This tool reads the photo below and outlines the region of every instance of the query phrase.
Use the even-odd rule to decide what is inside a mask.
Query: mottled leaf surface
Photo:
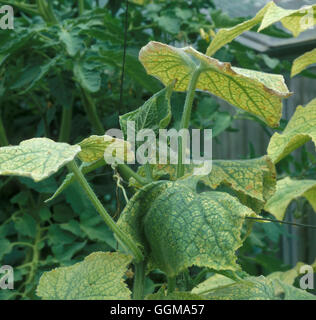
[[[209,267],[218,270],[237,270],[235,251],[243,244],[240,236],[241,230],[245,217],[255,215],[250,209],[244,206],[235,198],[223,192],[206,192],[198,194],[185,183],[175,182],[168,183],[169,187],[156,198],[144,218],[144,231],[151,250],[150,256],[154,264],[169,276],[174,276],[186,268],[193,265]]]
[[[204,297],[197,294],[194,294],[189,292],[185,292],[177,291],[170,294],[165,294],[161,289],[160,291],[154,294],[151,294],[145,297],[146,300],[190,300],[188,301],[195,300],[206,300]]]
[[[203,67],[197,83],[196,89],[208,92],[221,98],[233,105],[257,116],[270,126],[277,126],[281,117],[282,99],[291,95],[286,86],[282,76],[233,67],[228,63],[223,63],[215,59],[209,57],[197,51],[191,47],[177,48],[157,42],[151,42],[141,49],[139,57],[147,72],[152,75],[158,78],[163,84],[168,85],[174,80],[176,80],[175,91],[187,91],[190,79],[194,71],[201,64]]]
[[[299,197],[304,197],[311,203],[316,213],[316,180],[295,180],[288,177],[278,181],[275,194],[270,198],[266,204],[264,209],[274,215],[277,219],[282,220],[284,217],[287,208],[291,201]]]
[[[48,300],[116,300],[130,299],[130,291],[122,279],[133,257],[121,253],[103,252],[95,252],[86,257],[83,261],[68,267],[57,268],[49,272],[45,272],[40,279],[37,289],[37,295],[43,299]]]
[[[133,161],[134,157],[131,147],[129,143],[121,139],[115,138],[107,135],[101,136],[92,135],[79,143],[82,151],[77,155],[82,161],[87,162],[94,162],[107,157],[107,155],[111,157],[114,156],[123,161]],[[115,152],[115,154],[112,153]]]
[[[169,86],[155,94],[148,100],[139,108],[126,114],[122,115],[119,119],[121,128],[126,138],[127,133],[128,121],[133,121],[135,126],[136,127],[130,127],[133,133],[137,134],[137,132],[143,129],[150,129],[157,133],[159,129],[163,129],[167,127],[171,119],[171,111],[170,98],[172,93],[173,85],[172,82]]]
[[[316,49],[312,49],[314,50],[307,52],[294,60],[292,67],[291,74],[292,77],[298,74],[309,66],[316,63]]]
[[[301,146],[311,139],[316,146],[316,98],[309,103],[306,107],[298,106],[294,114],[287,125],[282,134],[276,133],[273,135],[269,143],[267,151],[268,156],[272,159],[275,164],[293,151]]]
[[[215,289],[228,285],[235,283],[235,281],[223,275],[219,274],[215,274],[207,279],[201,283],[196,287],[192,289],[192,293],[200,295],[204,295]]]
[[[72,146],[66,143],[57,143],[47,138],[35,138],[23,141],[17,146],[9,146],[0,148],[0,175],[13,175],[31,177],[35,182],[45,179],[56,172],[67,163],[73,160],[80,151],[80,146],[76,145]]]

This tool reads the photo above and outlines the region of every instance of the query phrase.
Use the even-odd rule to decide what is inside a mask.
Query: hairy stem
[[[67,106],[69,107],[63,107],[62,112],[61,126],[59,136],[58,142],[69,142],[71,130],[72,111],[72,106]]]
[[[104,135],[105,131],[103,126],[97,114],[96,107],[96,106],[93,99],[90,94],[86,89],[82,88],[81,87],[81,91],[83,100],[83,105],[87,114],[89,120],[95,131],[98,135]]]
[[[136,300],[142,300],[144,295],[144,289],[145,275],[145,271],[146,265],[145,261],[141,261],[143,262],[136,263],[135,266],[135,272],[133,288],[133,299]]]
[[[100,201],[92,189],[82,173],[74,160],[68,164],[69,171],[73,172],[79,184],[85,192],[91,202],[102,218],[108,226],[114,233],[121,242],[131,251],[135,258],[136,262],[139,262],[143,260],[143,256],[142,253],[135,243],[119,228],[111,217],[105,209]]]
[[[125,178],[128,182],[129,178],[133,177],[136,181],[142,185],[145,185],[149,183],[150,181],[142,177],[130,168],[128,165],[124,164],[118,164],[118,169],[120,173],[123,176],[124,180]]]
[[[193,73],[190,81],[189,86],[187,93],[183,112],[180,126],[180,130],[183,129],[188,129],[190,121],[192,109],[195,93],[197,83],[200,75],[202,71],[202,67],[198,67]],[[183,150],[182,145],[185,149],[187,145],[187,141],[186,136],[182,137],[181,138],[181,134],[178,139],[178,158],[177,175],[178,179],[184,175],[183,154]]]
[[[168,294],[170,294],[175,290],[176,284],[176,277],[168,277]]]

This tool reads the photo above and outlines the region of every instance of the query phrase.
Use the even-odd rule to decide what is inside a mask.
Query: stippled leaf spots
[[[37,295],[43,299],[56,300],[115,300],[130,299],[130,291],[127,286],[123,281],[123,277],[133,257],[121,253],[101,252],[96,252],[91,254],[82,261],[69,267],[63,267],[55,269],[49,272],[45,272],[40,279],[37,289]]]
[[[275,194],[270,198],[266,204],[264,209],[274,215],[277,219],[282,220],[284,217],[287,208],[291,201],[299,197],[304,197],[311,203],[316,213],[316,180],[295,180],[288,177],[277,182],[277,186]]]
[[[195,89],[209,92],[242,109],[257,116],[269,125],[273,127],[278,125],[281,115],[282,103],[282,99],[290,96],[291,94],[285,84],[282,76],[233,67],[228,63],[223,63],[215,59],[209,57],[197,51],[191,47],[177,48],[157,42],[151,42],[140,50],[139,58],[148,73],[156,77],[167,86],[174,80],[176,80],[175,91],[187,91],[190,79],[194,71],[201,65],[201,72]]]
[[[127,121],[133,121],[135,124],[135,135],[139,131],[143,129],[153,129],[157,134],[159,129],[163,129],[167,127],[171,119],[171,110],[170,99],[172,92],[173,86],[172,82],[168,87],[160,91],[154,95],[139,108],[124,115],[120,116],[120,125],[125,137],[127,134]],[[134,128],[130,128],[132,131],[134,134]]]
[[[80,146],[76,145],[72,146],[66,143],[57,143],[47,138],[35,138],[23,141],[17,146],[9,146],[0,148],[0,175],[13,175],[30,177],[36,182],[44,179],[52,175],[69,162],[73,160],[80,151]]]
[[[107,155],[111,157],[114,156],[123,161],[133,161],[134,157],[134,154],[131,149],[130,143],[127,142],[121,139],[115,138],[107,135],[101,136],[92,135],[79,143],[81,148],[81,152],[77,155],[82,161],[87,162],[94,162],[106,157]],[[115,155],[112,153],[115,152]]]
[[[316,98],[309,103],[306,107],[298,106],[294,114],[287,125],[282,134],[276,133],[272,136],[267,151],[268,156],[272,159],[275,164],[293,151],[301,146],[307,142],[312,140],[316,146]]]

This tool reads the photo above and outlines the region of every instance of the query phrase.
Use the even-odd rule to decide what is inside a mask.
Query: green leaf
[[[273,24],[280,21],[283,25],[283,26],[289,30],[293,33],[294,37],[297,37],[301,33],[307,30],[312,27],[316,24],[316,5],[305,6],[297,10],[290,10],[284,9],[275,5],[272,2],[271,4],[265,13],[262,22],[258,31],[259,32],[264,29]]]
[[[62,41],[66,47],[67,51],[67,52],[71,57],[75,56],[80,49],[81,49],[81,45],[82,43],[80,38],[74,34],[71,33],[64,29],[62,29],[58,34],[60,41]]]
[[[22,217],[16,218],[15,222],[14,223],[16,229],[19,234],[33,238],[35,238],[37,230],[37,227],[36,222],[33,217],[28,214],[24,214]]]
[[[274,133],[269,143],[267,151],[268,156],[272,159],[275,164],[293,151],[301,146],[310,140],[312,140],[316,146],[316,98],[309,103],[306,107],[298,106],[294,114],[288,123],[282,134]]]
[[[311,203],[316,213],[316,180],[295,180],[288,177],[278,181],[275,194],[269,199],[264,208],[267,211],[274,215],[278,220],[282,220],[284,218],[286,210],[291,201],[299,197],[304,197]]]
[[[69,162],[73,160],[80,151],[80,147],[77,145],[72,146],[65,143],[57,143],[47,138],[35,138],[23,141],[17,146],[9,146],[0,148],[0,175],[14,175],[30,177],[36,182],[44,179],[52,175]]]
[[[281,117],[282,103],[282,99],[291,95],[286,86],[282,76],[233,67],[228,63],[223,63],[200,53],[191,47],[177,48],[157,42],[151,42],[141,49],[139,57],[148,73],[156,77],[166,85],[170,84],[174,80],[176,80],[175,91],[187,91],[190,78],[200,64],[202,67],[202,72],[197,83],[196,89],[209,92],[242,109],[257,116],[272,127],[277,126]]]
[[[115,157],[123,161],[133,161],[134,157],[134,153],[132,152],[130,143],[121,139],[116,138],[107,135],[101,136],[92,135],[79,143],[81,151],[78,156],[82,161],[87,162],[92,162],[97,161],[108,156],[112,157],[115,151]]]
[[[56,300],[118,300],[130,298],[130,291],[127,286],[123,281],[123,277],[133,257],[118,253],[104,252],[96,252],[91,254],[82,261],[69,267],[64,267],[55,269],[49,272],[45,272],[40,279],[37,289],[37,295],[43,299]]]
[[[45,64],[41,63],[43,64],[32,66],[27,66],[17,78],[17,79],[14,83],[10,88],[13,89],[19,89],[24,87],[26,89],[22,90],[18,90],[20,95],[24,94],[33,88],[49,71],[56,63],[57,62],[57,58],[55,58]]]
[[[139,131],[143,129],[152,129],[157,134],[159,129],[163,129],[167,127],[171,119],[171,110],[170,99],[173,89],[174,83],[172,83],[165,88],[154,95],[148,100],[139,108],[135,110],[125,114],[119,117],[120,125],[125,137],[126,137],[127,133],[127,121],[133,121],[135,125],[135,135]]]
[[[220,29],[211,43],[207,50],[206,55],[212,56],[222,47],[233,40],[246,31],[248,31],[261,22],[265,14],[270,7],[276,5],[272,2],[269,2],[266,6],[259,11],[255,17],[230,28],[224,28]]]
[[[310,65],[316,63],[316,49],[312,49],[314,50],[307,52],[294,60],[292,67],[291,73],[291,77],[293,77],[298,74],[305,69]]]
[[[82,62],[79,62],[74,65],[74,74],[77,80],[81,85],[82,87],[90,92],[95,92],[99,91],[101,84],[101,77],[99,71],[95,70],[91,70],[91,69],[87,67],[87,65]]]
[[[196,300],[207,300],[203,297],[189,292],[182,292],[180,291],[174,292],[170,294],[166,294],[160,290],[160,291],[154,294],[147,295],[145,298],[145,300],[189,300],[187,301]]]
[[[3,258],[6,254],[10,252],[12,247],[11,246],[10,241],[4,238],[2,239],[0,239],[0,260],[2,261]]]

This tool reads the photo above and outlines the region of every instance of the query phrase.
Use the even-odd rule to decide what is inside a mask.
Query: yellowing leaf
[[[9,146],[0,148],[0,175],[13,175],[30,177],[37,182],[46,178],[52,175],[69,162],[73,160],[80,151],[80,146],[76,145],[72,146],[66,143],[57,143],[47,138],[35,138],[23,141],[17,146]]]
[[[262,157],[262,158],[247,160],[214,160],[212,164],[212,170],[210,174],[199,179],[214,189],[222,183],[231,186],[232,189],[239,191],[251,197],[264,202],[274,194],[276,181],[276,175],[275,168],[271,161],[268,157]]]
[[[134,154],[131,150],[130,143],[125,141],[121,139],[115,138],[107,135],[101,136],[92,135],[79,143],[82,151],[77,155],[81,160],[85,162],[93,162],[99,160],[108,156],[113,157],[115,156],[117,159],[128,162],[134,160]]]
[[[83,261],[68,267],[57,268],[49,272],[45,272],[40,279],[37,289],[37,295],[43,299],[47,300],[121,300],[130,299],[130,291],[127,286],[123,281],[123,277],[126,271],[128,266],[132,260],[131,256],[115,252],[95,252],[86,257]]]
[[[285,84],[282,76],[233,67],[228,63],[224,63],[200,53],[191,47],[177,48],[157,42],[151,42],[141,49],[139,57],[147,72],[160,80],[166,85],[170,84],[173,80],[176,80],[175,91],[187,91],[190,79],[194,71],[201,65],[202,70],[197,83],[196,89],[209,92],[225,100],[233,105],[257,116],[269,125],[273,127],[278,125],[281,115],[282,103],[282,99],[290,96],[291,94]]]
[[[267,10],[264,16],[260,27],[257,32],[259,32],[264,29],[277,22],[281,21],[284,27],[291,31],[296,38],[300,33],[301,33],[313,27],[316,23],[316,5],[305,6],[297,10],[290,10],[284,9],[275,5],[271,5]]]
[[[264,208],[264,209],[272,214],[279,220],[283,219],[287,208],[291,201],[302,196],[308,199],[316,212],[316,180],[294,180],[288,177],[277,182],[277,186],[275,194],[269,199]]]
[[[271,6],[275,6],[274,2],[269,2],[266,6],[259,11],[255,17],[249,20],[239,24],[231,28],[224,28],[220,29],[211,43],[207,50],[206,55],[212,56],[222,47],[233,40],[244,32],[249,30],[261,22],[266,12]]]
[[[306,107],[298,106],[294,114],[290,120],[282,134],[276,133],[272,136],[267,150],[268,156],[272,159],[274,163],[278,162],[294,150],[306,143],[307,141],[312,140],[316,145],[316,98],[309,103]]]
[[[316,49],[313,50],[308,52],[307,52],[296,59],[294,61],[292,66],[291,75],[293,77],[298,74],[305,69],[310,65],[316,63]]]
[[[191,292],[195,294],[204,295],[211,291],[220,287],[221,287],[235,283],[235,281],[223,275],[219,274],[215,274],[204,281],[197,286],[198,287],[193,288]]]
[[[209,292],[206,297],[211,300],[277,300],[274,291],[274,285],[272,281],[262,276],[258,277],[249,277],[241,281],[233,283],[229,285],[223,286]]]

